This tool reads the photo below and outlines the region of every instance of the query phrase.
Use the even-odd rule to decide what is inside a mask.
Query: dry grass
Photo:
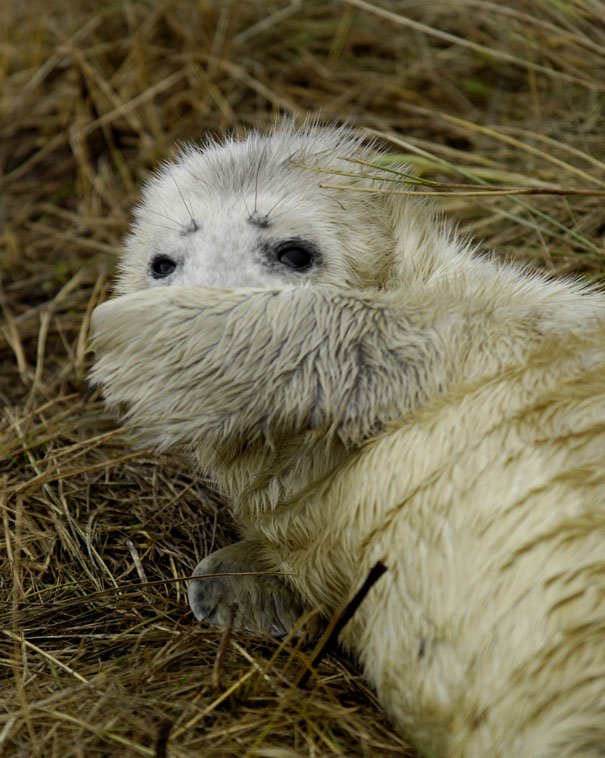
[[[440,183],[605,190],[603,119],[605,92],[605,7],[601,0],[434,1],[380,0],[380,8],[368,2],[173,0],[119,2],[52,0],[42,4],[6,2],[0,10],[0,157],[1,165],[0,392],[1,616],[0,750],[8,755],[297,756],[403,756],[406,742],[392,731],[352,665],[330,657],[307,692],[291,686],[303,662],[297,646],[239,636],[221,641],[221,633],[191,623],[182,581],[202,555],[232,538],[232,528],[216,497],[178,461],[135,451],[86,384],[88,323],[92,308],[109,295],[112,269],[141,178],[180,140],[270,123],[278,111],[348,121],[382,132],[419,177]],[[458,191],[438,202],[483,244],[558,274],[580,271],[593,280],[604,278],[603,196],[466,196]]]

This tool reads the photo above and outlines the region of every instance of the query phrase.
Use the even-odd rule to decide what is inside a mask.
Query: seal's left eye
[[[154,279],[159,279],[166,278],[172,274],[176,268],[176,263],[173,259],[166,255],[156,255],[151,262],[151,273]]]
[[[277,258],[279,262],[292,269],[298,271],[302,271],[307,269],[314,263],[314,256],[313,252],[305,243],[298,241],[290,241],[281,244],[277,251]]]

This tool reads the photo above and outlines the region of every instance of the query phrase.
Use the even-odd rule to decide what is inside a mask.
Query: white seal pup
[[[195,571],[203,576],[225,571],[275,571],[280,577],[219,577],[190,583],[189,598],[195,616],[220,624],[235,601],[241,625],[284,634],[304,608],[319,607],[326,617],[361,585],[375,561],[383,559],[389,570],[370,591],[344,632],[342,641],[358,656],[391,719],[437,755],[560,758],[605,755],[605,297],[574,282],[554,281],[476,254],[420,202],[391,193],[345,192],[318,186],[352,182],[347,176],[318,174],[312,166],[351,173],[344,156],[370,162],[375,156],[352,131],[309,127],[298,132],[287,124],[270,135],[188,149],[147,184],[122,260],[118,298],[97,307],[94,316],[95,381],[103,385],[108,404],[126,406],[125,422],[158,449],[187,445],[201,469],[215,478],[241,528],[243,541],[206,557]],[[357,182],[373,187],[366,175]]]

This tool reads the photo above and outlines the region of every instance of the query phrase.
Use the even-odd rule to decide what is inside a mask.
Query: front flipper
[[[93,348],[98,356],[91,379],[102,386],[109,406],[126,406],[125,422],[144,442],[164,451],[175,445],[185,445],[192,449],[201,468],[208,470],[241,450],[261,445],[271,450],[309,435],[326,440],[339,439],[346,447],[355,448],[382,430],[387,423],[404,418],[429,397],[443,389],[447,364],[440,351],[451,336],[440,324],[458,323],[455,318],[432,322],[433,305],[423,293],[414,305],[398,293],[346,293],[320,286],[316,288],[296,287],[275,290],[157,287],[123,296],[97,306],[93,318]]]
[[[265,632],[279,638],[286,636],[306,610],[298,598],[279,576],[266,574],[267,566],[257,557],[259,550],[257,543],[250,541],[241,541],[212,553],[199,563],[193,575],[207,578],[190,580],[188,591],[189,604],[196,618],[214,626],[226,626],[234,616],[234,629],[254,632]],[[244,572],[248,575],[222,576],[220,574],[240,574]]]

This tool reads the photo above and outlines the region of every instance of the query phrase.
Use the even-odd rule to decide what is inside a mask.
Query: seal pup
[[[304,608],[318,608],[327,616],[360,586],[372,565],[381,558],[389,567],[343,632],[342,642],[356,654],[392,720],[439,756],[603,756],[605,741],[605,297],[579,282],[555,281],[478,254],[422,202],[387,192],[347,192],[319,185],[357,182],[363,189],[382,189],[365,169],[352,181],[349,158],[372,163],[378,154],[349,129],[294,128],[287,124],[267,136],[254,133],[243,140],[188,148],[147,184],[120,264],[119,297],[96,308],[93,320],[96,382],[102,385],[109,406],[126,406],[125,421],[146,441],[162,451],[176,445],[187,446],[201,470],[212,475],[240,525],[243,541],[207,556],[195,570],[199,575],[238,571],[274,571],[281,576],[216,577],[190,583],[189,600],[196,617],[222,624],[235,601],[241,626],[284,634]],[[328,177],[314,169],[342,172]]]

